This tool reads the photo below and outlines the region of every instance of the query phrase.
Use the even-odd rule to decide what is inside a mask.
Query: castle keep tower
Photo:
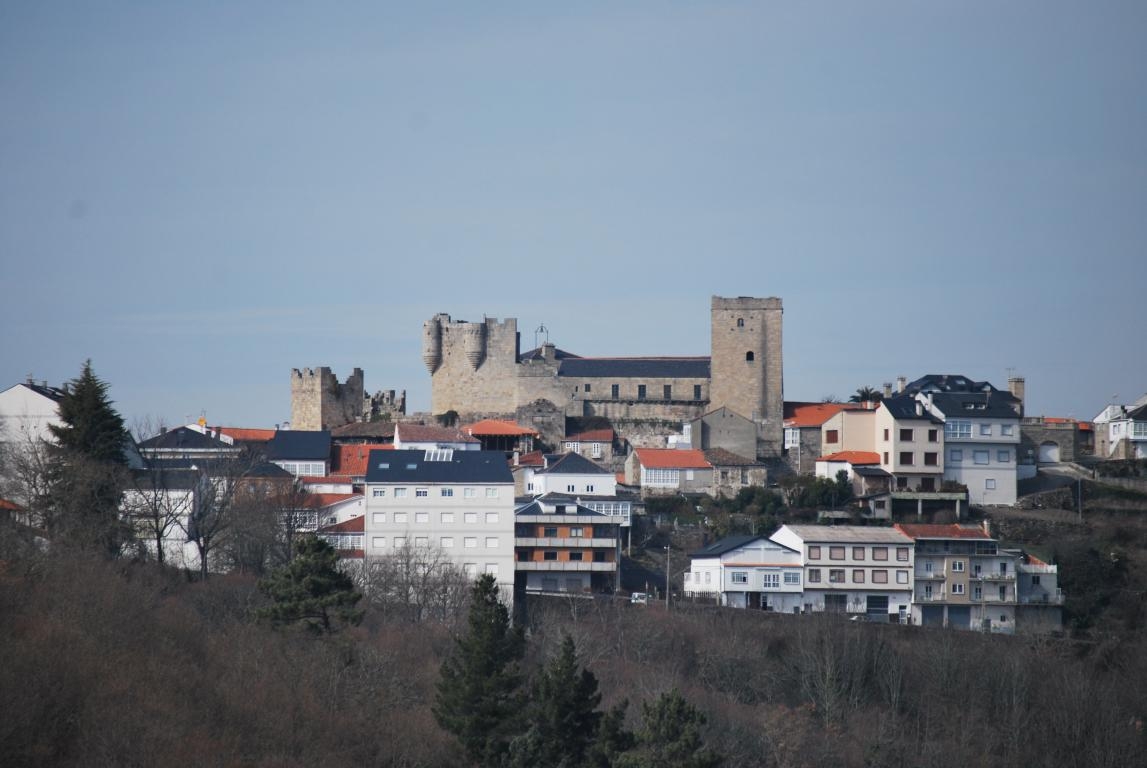
[[[291,369],[291,425],[293,430],[325,430],[358,421],[362,418],[364,405],[364,379],[362,369],[356,368],[342,385],[329,367]]]
[[[758,425],[758,454],[762,456],[780,456],[783,444],[782,302],[780,298],[723,297],[713,296],[711,304],[711,360],[710,409],[726,407],[752,420]]]
[[[514,317],[500,322],[494,318],[486,318],[479,322],[454,320],[447,314],[440,314],[423,324],[423,360],[431,374],[432,413],[441,414],[453,410],[463,415],[511,412],[517,405],[517,373],[519,350],[519,335]]]

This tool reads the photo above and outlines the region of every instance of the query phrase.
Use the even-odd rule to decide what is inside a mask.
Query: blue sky
[[[329,364],[342,377],[362,366],[368,389],[407,389],[412,409],[429,408],[429,378],[420,360],[420,323],[440,311],[461,318],[517,316],[526,349],[539,323],[562,348],[585,355],[708,354],[710,295],[781,296],[785,303],[785,397],[814,400],[925,373],[961,373],[1004,386],[1010,368],[1027,379],[1028,413],[1091,418],[1113,397],[1129,402],[1147,390],[1147,4],[1140,2],[881,2],[867,3],[630,2],[518,3],[71,2],[0,0],[0,357],[0,389],[32,375],[55,384],[74,376],[89,356],[127,418],[178,423],[204,412],[212,423],[266,427],[289,419],[289,369]]]

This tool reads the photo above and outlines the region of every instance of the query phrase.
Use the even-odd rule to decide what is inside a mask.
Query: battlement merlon
[[[778,297],[759,298],[755,297],[729,297],[711,296],[711,310],[783,310],[782,299]]]

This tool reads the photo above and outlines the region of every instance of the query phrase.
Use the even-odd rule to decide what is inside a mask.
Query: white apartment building
[[[61,426],[58,410],[60,401],[64,395],[63,389],[48,386],[46,382],[35,382],[30,379],[25,383],[17,384],[0,392],[0,442],[8,442],[18,447],[27,445],[31,442],[42,440],[54,442],[49,425]]]
[[[784,525],[769,539],[799,553],[803,567],[804,589],[801,608],[805,612],[822,611],[864,615],[869,621],[907,623],[912,605],[914,556],[912,539],[893,528],[854,526]]]
[[[684,574],[684,593],[686,597],[716,598],[722,606],[769,610],[783,612],[801,612],[803,604],[803,576],[800,552],[763,536],[737,536],[725,538],[690,555],[691,561],[690,569]]]
[[[511,601],[515,575],[514,550],[514,482],[503,452],[442,449],[372,451],[365,479],[366,515],[364,527],[364,557],[387,557],[408,546],[437,548],[472,577],[485,572],[494,575],[506,601]]]
[[[961,483],[968,488],[969,502],[984,505],[1013,505],[1017,499],[1018,455],[1020,440],[1020,416],[1014,405],[1011,395],[992,389],[987,385],[988,389],[976,392],[943,392],[927,390],[917,393],[916,398],[930,412],[943,421],[945,462],[943,479]]]

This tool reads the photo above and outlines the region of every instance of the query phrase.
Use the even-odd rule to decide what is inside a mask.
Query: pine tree
[[[563,640],[560,650],[548,667],[542,671],[532,688],[530,704],[526,711],[527,731],[510,745],[510,767],[515,768],[529,768],[540,765],[557,766],[583,766],[595,739],[603,715],[596,709],[601,700],[596,677],[588,669],[579,670],[574,641],[568,634]]]
[[[509,743],[518,730],[518,713],[523,702],[520,691],[522,680],[518,665],[524,653],[524,641],[520,630],[512,626],[508,610],[499,600],[497,584],[493,576],[487,574],[480,577],[472,587],[466,634],[456,637],[454,650],[442,665],[433,712],[438,724],[458,739],[470,760],[484,766],[499,765],[506,755]]]
[[[127,460],[124,451],[129,437],[122,418],[114,409],[107,393],[108,385],[95,375],[88,359],[79,377],[68,383],[58,407],[61,424],[48,427],[56,441],[50,450],[48,508],[45,523],[57,541],[84,548],[91,548],[113,557],[118,556],[130,534],[130,528],[121,520],[119,507],[126,481]]]
[[[643,704],[643,726],[637,735],[638,748],[623,755],[615,764],[621,768],[719,768],[723,763],[723,757],[704,745],[702,730],[707,721],[705,715],[687,702],[677,690],[662,694],[653,704]]]
[[[363,611],[355,608],[362,595],[355,589],[351,578],[339,569],[337,553],[329,543],[314,536],[307,536],[296,542],[296,554],[292,561],[258,582],[259,589],[273,601],[272,605],[258,611],[257,615],[279,625],[302,622],[311,630],[332,633],[338,629],[337,623],[355,625],[362,621]]]

